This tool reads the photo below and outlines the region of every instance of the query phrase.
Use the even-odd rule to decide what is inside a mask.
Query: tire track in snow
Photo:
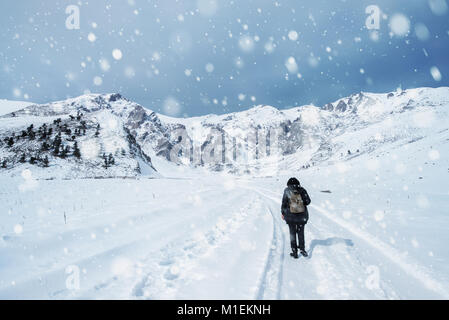
[[[279,224],[279,221],[274,214],[272,209],[269,205],[265,203],[265,207],[269,210],[272,219],[273,227],[271,246],[267,255],[266,262],[258,288],[256,296],[256,300],[280,300],[281,298],[283,281],[283,273],[285,257],[285,236]],[[247,187],[243,187],[251,192],[255,191],[265,198],[268,198],[268,196],[256,188]]]
[[[364,241],[403,270],[407,274],[417,280],[426,288],[436,293],[445,299],[449,299],[449,293],[438,281],[431,277],[429,273],[421,266],[419,266],[415,263],[406,262],[405,258],[401,258],[401,253],[382,241],[363,231],[356,228],[348,223],[337,218],[331,214],[325,209],[315,205],[311,205],[311,207],[318,211],[323,216],[332,222],[346,230]]]
[[[315,257],[311,261],[314,267],[318,281],[316,291],[326,299],[398,299],[399,297],[391,286],[381,279],[378,288],[368,288],[363,281],[366,277],[368,264],[363,262],[355,251],[349,253],[348,250],[354,248],[351,240],[347,240],[340,238],[336,238],[342,240],[341,243],[346,243],[345,247],[339,246],[334,250],[326,250],[326,253],[316,252],[317,248],[311,248],[310,254],[310,258]],[[335,234],[330,228],[322,224],[317,228],[317,221],[310,225],[311,232],[314,236],[314,239],[324,239],[330,235]],[[358,285],[356,280],[361,281]]]
[[[262,277],[260,281],[258,292],[256,296],[256,300],[272,300],[274,299],[281,300],[281,295],[283,279],[283,268],[285,257],[285,241],[284,234],[280,228],[279,224],[270,207],[266,206],[269,211],[272,218],[273,224],[272,243],[268,255]]]

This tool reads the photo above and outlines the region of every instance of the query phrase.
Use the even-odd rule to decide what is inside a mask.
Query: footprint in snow
[[[159,265],[164,266],[168,266],[173,264],[175,262],[171,259],[167,259],[169,258],[165,259],[159,262]]]
[[[179,269],[177,267],[173,266],[168,270],[167,271],[164,276],[165,278],[166,279],[171,281],[177,279],[179,276]]]

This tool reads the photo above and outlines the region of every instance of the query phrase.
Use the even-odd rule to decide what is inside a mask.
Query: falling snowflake
[[[121,60],[123,56],[122,51],[119,49],[115,49],[112,51],[112,55],[115,60]]]
[[[403,37],[409,33],[410,27],[410,21],[405,15],[401,14],[394,14],[390,20],[390,28],[393,34],[399,37]]]

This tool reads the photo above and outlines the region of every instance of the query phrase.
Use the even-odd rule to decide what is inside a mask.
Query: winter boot
[[[302,256],[307,257],[308,257],[308,253],[304,250],[301,250],[300,252]]]
[[[294,249],[292,253],[290,253],[290,257],[291,255],[294,259],[298,259],[299,257],[298,252],[299,251]]]

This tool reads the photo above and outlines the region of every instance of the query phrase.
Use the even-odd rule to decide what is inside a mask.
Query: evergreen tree
[[[112,154],[113,153],[109,154],[108,159],[109,165],[111,166],[115,164],[115,160]]]
[[[12,147],[14,144],[14,140],[11,136],[8,140],[7,145],[8,147]]]
[[[43,124],[41,128],[41,133],[40,140],[46,140],[48,135],[47,126],[46,124]]]
[[[41,147],[41,151],[45,152],[46,151],[50,150],[50,145],[46,142],[44,141]]]
[[[96,137],[98,137],[100,133],[100,124],[98,124],[96,129],[95,136]]]
[[[102,154],[104,155],[102,156],[104,161],[104,166],[106,169],[109,168],[109,164],[108,159],[106,156],[106,154]]]
[[[60,151],[60,148],[62,141],[60,134],[58,134],[55,138],[54,142],[53,140],[54,155],[58,155]]]
[[[110,167],[115,164],[115,160],[112,154],[112,153],[107,156],[105,155],[107,154],[103,154],[104,166],[106,169]]]
[[[35,132],[33,131],[34,127],[34,126],[32,123],[27,129],[27,133],[30,140],[34,140],[35,138]]]
[[[73,154],[76,158],[80,159],[81,158],[81,154],[80,150],[78,146],[78,143],[75,141],[74,145],[74,149]]]
[[[23,153],[19,160],[20,163],[25,163],[26,161],[26,155],[24,154]]]
[[[67,156],[69,152],[69,148],[68,146],[64,147],[65,146],[61,145],[61,151],[59,155],[61,158],[65,159]]]
[[[43,160],[42,161],[42,162],[44,166],[44,167],[48,167],[49,165],[49,161],[48,156],[45,156]]]
[[[7,160],[6,159],[2,161],[1,166],[3,168],[7,168]]]

